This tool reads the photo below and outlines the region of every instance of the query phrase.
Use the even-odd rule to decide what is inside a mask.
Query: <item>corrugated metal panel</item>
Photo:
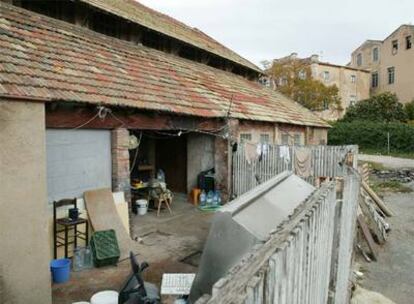
[[[243,261],[234,266],[214,287],[210,297],[206,296],[196,302],[197,304],[249,303],[290,304],[326,304],[328,299],[335,214],[336,192],[335,182],[324,185],[298,207],[294,215],[280,225],[278,230],[272,234],[269,240],[261,246],[259,246],[244,257]]]
[[[47,179],[48,202],[65,198],[82,197],[85,190],[89,190],[103,188],[111,188],[112,182],[111,143],[111,136],[110,131],[86,130],[62,130],[46,129]]]
[[[273,231],[293,214],[295,209],[305,201],[307,197],[315,191],[316,188],[289,172],[284,172],[226,205],[215,215],[207,241],[204,247],[199,269],[192,287],[190,299],[194,300],[206,293],[211,293],[212,287],[220,277],[224,275],[230,268],[239,263],[243,255],[252,250],[253,246],[267,241]],[[248,297],[255,297],[253,293]],[[261,297],[260,293],[256,296]]]
[[[266,149],[261,158],[250,161],[246,158],[245,145],[239,145],[237,151],[233,155],[233,163],[232,182],[233,194],[237,196],[242,194],[254,188],[259,184],[264,182],[284,171],[294,171],[295,150],[295,146],[288,146],[290,159],[281,157],[280,151],[282,146],[276,145],[266,145]],[[304,179],[313,184],[316,177],[340,177],[345,175],[345,166],[340,165],[344,162],[345,155],[350,151],[354,156],[354,168],[356,168],[358,151],[358,146],[351,145],[349,146],[304,146],[311,150],[311,176]]]

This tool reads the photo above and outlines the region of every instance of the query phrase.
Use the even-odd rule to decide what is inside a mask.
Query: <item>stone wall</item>
[[[45,123],[44,104],[6,101],[0,101],[0,209],[0,272],[1,304],[26,303],[38,303],[47,304],[51,303],[51,287],[49,263],[50,259],[48,229],[46,178]]]
[[[123,191],[125,194],[126,201],[131,202],[130,177],[130,160],[128,147],[129,145],[129,130],[122,128],[112,130],[111,138],[112,164],[112,189],[114,192],[119,191]]]

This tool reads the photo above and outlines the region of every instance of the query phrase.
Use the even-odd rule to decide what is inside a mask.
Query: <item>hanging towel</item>
[[[259,155],[257,152],[257,146],[253,144],[247,143],[245,143],[245,157],[248,163],[249,164],[250,164],[254,161],[256,161]]]
[[[280,146],[279,149],[279,157],[283,159],[284,160],[286,164],[290,163],[290,154],[289,147],[287,146]]]
[[[295,147],[295,157],[294,162],[295,174],[301,177],[307,178],[308,177],[312,175],[311,162],[311,150],[308,148],[301,147],[297,147],[296,149]]]

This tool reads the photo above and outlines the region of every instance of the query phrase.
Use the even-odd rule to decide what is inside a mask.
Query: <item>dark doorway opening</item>
[[[156,167],[157,171],[160,169],[164,171],[166,181],[169,189],[174,192],[183,193],[187,193],[187,136],[183,135],[181,136],[169,137],[156,140],[155,151]]]

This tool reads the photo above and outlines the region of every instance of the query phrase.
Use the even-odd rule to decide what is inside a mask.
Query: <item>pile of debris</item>
[[[368,179],[370,172],[368,167],[365,163],[360,170],[362,178],[359,201],[357,222],[360,229],[360,231],[357,247],[367,261],[377,260],[377,246],[385,243],[387,239],[387,235],[390,230],[390,226],[386,218],[393,216],[393,213],[383,200],[372,190],[368,183]],[[365,246],[362,244],[365,239]]]
[[[389,170],[381,170],[373,169],[372,172],[376,177],[382,180],[386,180],[395,181],[403,183],[409,183],[414,181],[414,169],[409,169]]]

